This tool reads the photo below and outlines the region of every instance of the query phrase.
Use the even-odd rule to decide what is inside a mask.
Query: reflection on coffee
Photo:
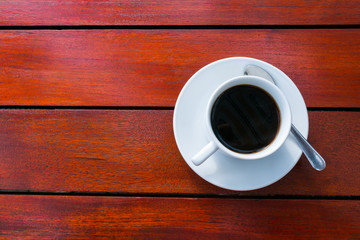
[[[260,88],[250,85],[239,85],[226,90],[218,97],[213,106],[211,113],[211,122],[212,128],[216,136],[223,145],[236,152],[243,153],[251,153],[259,151],[267,147],[276,137],[280,124],[280,115],[278,106],[272,97],[266,92]]]

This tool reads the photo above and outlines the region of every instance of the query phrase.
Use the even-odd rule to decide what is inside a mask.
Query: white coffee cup
[[[291,113],[289,105],[286,98],[279,88],[274,84],[263,78],[255,76],[240,76],[231,79],[225,82],[214,91],[208,102],[205,116],[209,137],[209,143],[202,148],[199,152],[192,157],[193,164],[197,166],[201,164],[217,151],[221,151],[233,157],[244,160],[251,160],[260,159],[270,155],[282,146],[289,134],[291,125]],[[277,134],[272,142],[264,148],[258,151],[249,153],[244,153],[236,152],[223,145],[216,136],[212,128],[211,119],[211,113],[214,103],[222,93],[229,89],[239,85],[249,85],[257,87],[268,93],[276,103],[279,110],[280,122]]]

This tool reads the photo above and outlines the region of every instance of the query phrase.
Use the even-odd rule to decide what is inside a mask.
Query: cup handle
[[[218,146],[212,141],[209,143],[204,147],[196,154],[191,159],[194,165],[198,166],[200,165],[206,160],[213,154],[218,150]]]

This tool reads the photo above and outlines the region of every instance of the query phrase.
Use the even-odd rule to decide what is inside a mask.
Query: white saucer
[[[240,191],[253,190],[267,186],[277,181],[286,175],[295,165],[299,159],[302,153],[291,133],[281,148],[271,155],[265,158],[256,160],[242,160],[236,159],[218,151],[200,166],[195,166],[191,161],[192,156],[202,149],[209,141],[209,135],[206,128],[205,121],[205,112],[207,103],[211,95],[218,86],[225,81],[237,76],[243,75],[245,67],[249,64],[256,65],[267,71],[275,80],[278,86],[286,96],[291,108],[292,118],[292,122],[303,135],[306,139],[308,135],[308,116],[306,106],[301,93],[291,79],[280,70],[273,66],[267,63],[256,59],[241,57],[233,57],[214,62],[204,67],[194,74],[184,86],[177,100],[174,112],[173,126],[176,142],[183,157],[192,170],[205,180],[217,186],[227,189]]]

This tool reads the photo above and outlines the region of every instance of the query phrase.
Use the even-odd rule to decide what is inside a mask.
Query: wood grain
[[[309,140],[327,161],[327,168],[321,172],[314,171],[303,156],[296,166],[285,178],[270,186],[260,190],[245,192],[227,191],[207,183],[194,173],[185,162],[178,151],[173,135],[172,122],[173,111],[125,110],[118,111],[100,110],[0,110],[0,191],[55,191],[136,193],[207,194],[250,195],[360,195],[360,185],[354,183],[360,176],[360,160],[360,128],[359,124],[360,112],[310,112],[310,131]]]
[[[0,38],[0,101],[0,105],[99,106],[173,106],[181,89],[186,82],[198,69],[218,59],[235,56],[244,56],[257,58],[268,62],[284,71],[298,86],[304,97],[308,107],[360,107],[360,69],[357,65],[360,61],[360,29],[287,29],[273,30],[256,29],[254,30],[228,30],[87,30],[49,31],[45,30],[17,31],[0,31]]]
[[[122,0],[108,1],[98,0],[94,1],[74,0],[65,1],[47,0],[14,0],[0,2],[0,25],[120,25],[264,25],[279,24],[283,25],[346,24],[360,24],[360,1],[356,0],[345,1],[327,0],[294,0],[290,1],[272,0],[245,1],[225,0],[218,1],[204,0],[197,1],[189,0],[184,1],[176,0],[172,1],[136,0],[120,1]]]
[[[0,238],[14,238],[71,239],[110,239],[244,239],[356,239],[360,234],[360,202],[348,200],[343,201],[317,200],[255,200],[221,199],[138,198],[128,197],[78,197],[1,195],[0,200]]]

